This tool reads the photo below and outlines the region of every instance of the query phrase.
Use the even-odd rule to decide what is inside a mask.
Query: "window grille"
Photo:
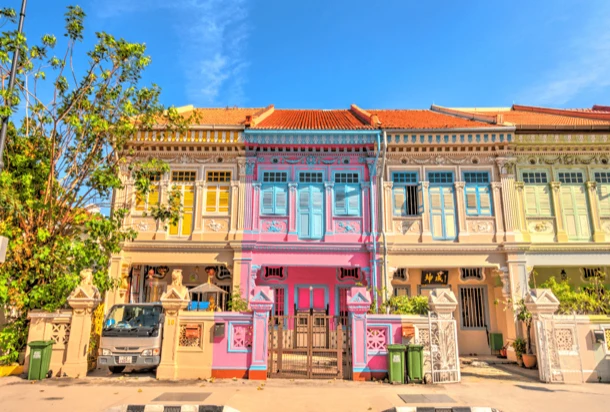
[[[594,175],[595,181],[598,183],[603,183],[607,184],[610,183],[610,172],[595,172]]]
[[[226,182],[230,182],[231,178],[231,172],[229,171],[208,171],[207,174],[207,181],[210,182],[219,183]]]
[[[223,311],[227,311],[229,310],[228,306],[228,302],[229,298],[231,295],[231,285],[218,285],[218,287],[228,293],[224,294],[219,294],[219,299],[220,301],[218,305],[221,310]]]
[[[486,329],[486,308],[485,295],[483,287],[472,286],[474,287],[460,287],[460,304],[461,326],[464,329]]]
[[[196,171],[173,171],[171,176],[171,180],[175,182],[194,182],[196,179]]]
[[[393,286],[393,295],[396,296],[409,296],[410,298],[410,287],[408,286]]]
[[[280,280],[285,278],[284,271],[284,267],[265,267],[265,271],[263,277],[266,279],[280,279]]]
[[[464,176],[465,183],[489,183],[489,173],[487,172],[466,172],[465,171]]]
[[[558,175],[559,181],[564,184],[577,184],[581,183],[581,185],[584,181],[583,173],[579,172],[559,172]]]
[[[523,182],[527,184],[544,184],[548,183],[548,177],[546,172],[524,172],[523,175]]]
[[[591,279],[589,278],[599,277],[601,272],[602,272],[602,268],[600,267],[596,267],[598,268],[582,268],[583,272],[583,275],[585,279]]]
[[[335,176],[335,180],[334,178],[335,183],[359,183],[359,177],[358,173],[336,173]]]
[[[285,306],[284,308],[285,300],[285,289],[281,287],[276,287],[272,289],[274,293],[274,309],[273,316],[285,316]]]
[[[263,175],[263,182],[266,183],[283,183],[287,182],[287,173],[285,172],[264,172]]]
[[[399,216],[418,216],[420,213],[420,199],[419,186],[417,180],[417,172],[395,172],[392,176],[394,187],[393,191],[394,195],[394,215]]]
[[[348,289],[346,288],[340,288],[339,291],[339,317],[343,320],[340,322],[344,325],[348,324],[347,323],[347,319],[349,315],[349,313],[347,305],[347,295]]]
[[[322,173],[314,172],[303,172],[299,174],[299,182],[304,183],[322,183],[323,181],[323,175]]]
[[[453,183],[453,174],[450,172],[431,172],[427,175],[430,183],[438,184],[442,184]]]
[[[460,269],[461,273],[461,280],[482,280],[483,278],[483,269],[481,268],[462,268]]]
[[[355,279],[355,280],[359,279],[359,269],[357,268],[340,268],[339,271],[339,276],[340,280],[349,279]]]
[[[394,273],[393,278],[395,279],[406,280],[407,278],[407,272],[406,268],[398,268]]]

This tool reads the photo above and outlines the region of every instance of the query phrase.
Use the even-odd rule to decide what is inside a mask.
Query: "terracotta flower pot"
[[[499,356],[502,358],[506,358],[507,356],[507,349],[505,348],[501,348],[499,352]]]
[[[528,354],[523,354],[522,357],[524,365],[526,368],[531,369],[535,367],[537,363],[537,360],[536,355]]]

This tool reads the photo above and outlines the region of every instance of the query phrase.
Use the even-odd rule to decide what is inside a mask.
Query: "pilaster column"
[[[393,204],[392,197],[393,181],[385,181],[383,187],[383,195],[385,200],[384,204],[385,206],[384,211],[383,222],[386,232],[389,233],[393,232]]]
[[[422,181],[420,182],[422,189],[422,242],[432,242],[431,226],[430,222],[429,201],[429,181]]]
[[[355,381],[362,381],[368,379],[365,371],[368,359],[366,347],[367,322],[366,315],[371,306],[372,300],[369,292],[363,287],[353,287],[347,293],[347,305],[351,327],[350,329],[352,346],[352,359],[353,375],[352,379]]]
[[[239,196],[239,183],[236,181],[232,181],[231,184],[230,212],[230,233],[234,234],[237,230],[238,210],[238,206],[241,202]]]
[[[65,362],[62,372],[69,377],[86,377],[88,368],[87,354],[90,341],[92,314],[93,310],[98,306],[101,301],[100,294],[97,288],[92,284],[92,272],[89,268],[80,272],[81,280],[79,285],[71,294],[67,300],[69,305],[73,311],[70,328],[70,335],[68,339]]]
[[[370,202],[369,196],[371,196],[371,182],[363,182],[360,184],[361,190],[361,194],[363,218],[363,233],[366,237],[372,233],[371,219]]]
[[[495,159],[500,175],[500,181],[502,189],[501,196],[502,207],[497,209],[495,213],[503,215],[506,240],[511,241],[515,240],[515,231],[521,231],[520,214],[524,216],[524,210],[519,207],[519,202],[515,188],[515,170],[516,158],[512,157],[499,157]]]
[[[193,218],[194,219],[194,223],[193,238],[195,239],[201,236],[203,232],[203,212],[204,194],[205,184],[204,180],[200,180],[195,183],[195,206]]]
[[[465,183],[460,181],[454,182],[456,203],[456,207],[458,223],[458,242],[463,242],[468,236],[468,231],[466,222],[465,199],[464,191]]]
[[[247,158],[245,166],[246,171],[245,180],[246,181],[245,186],[246,198],[245,196],[244,214],[243,212],[244,220],[244,230],[253,230],[254,220],[253,216],[255,199],[253,187],[254,173],[255,166],[256,162],[255,158]]]
[[[260,229],[259,227],[260,221],[259,223],[260,211],[260,196],[261,182],[255,182],[251,184],[253,188],[252,211],[252,230],[257,231]]]
[[[525,209],[524,186],[524,182],[518,182],[513,182],[513,186],[516,191],[516,198],[515,204],[516,208],[514,214],[516,218],[514,230],[516,232],[520,232],[519,236],[515,233],[515,240],[525,242],[529,242],[531,239],[527,225]],[[504,208],[508,213],[508,205],[504,204]],[[507,233],[507,240],[509,237],[509,233]],[[506,192],[504,189],[504,195]]]
[[[288,206],[288,233],[295,235],[297,234],[297,203],[298,201],[297,196],[297,192],[298,182],[289,182],[288,185],[289,189]]]
[[[605,242],[605,235],[601,227],[601,222],[597,199],[597,183],[594,181],[588,181],[584,184],[586,185],[588,202],[592,229],[593,229],[593,242]]]
[[[253,312],[253,332],[252,355],[252,362],[249,369],[249,379],[254,380],[266,380],[267,376],[267,369],[268,347],[267,343],[268,335],[268,326],[269,314],[273,306],[274,299],[273,292],[270,287],[257,286],[253,291],[253,295],[250,300],[250,306]]]
[[[172,273],[172,284],[168,285],[166,291],[160,298],[164,313],[163,340],[162,339],[161,358],[160,363],[157,369],[157,379],[177,379],[177,351],[179,346],[180,328],[179,316],[181,311],[185,309],[190,301],[187,288],[182,285],[182,270],[174,270]]]
[[[325,236],[330,235],[334,233],[335,229],[333,225],[333,204],[334,182],[330,181],[324,182],[325,190]]]
[[[556,236],[557,238],[557,242],[568,242],[568,237],[565,228],[563,217],[563,212],[560,198],[561,190],[561,182],[554,181],[549,184],[551,185],[552,201],[554,211],[557,230]]]
[[[261,266],[257,265],[251,265],[249,274],[248,295],[246,296],[251,296],[253,292],[253,291],[256,287],[256,278],[260,269],[261,269]]]
[[[159,189],[160,193],[159,194],[160,204],[167,203],[169,196],[169,192],[170,182],[168,177],[164,175],[159,185]],[[155,240],[162,240],[167,238],[168,232],[165,226],[170,224],[166,220],[166,222],[157,221],[157,226],[155,236]]]
[[[237,158],[238,170],[239,191],[238,198],[239,200],[237,204],[237,231],[242,232],[244,229],[245,208],[246,188],[246,158],[242,156]]]
[[[503,211],[501,199],[501,192],[502,184],[499,182],[492,182],[491,187],[493,199],[493,210],[495,221],[496,230],[494,239],[496,243],[501,243],[504,239],[505,232],[503,216]]]

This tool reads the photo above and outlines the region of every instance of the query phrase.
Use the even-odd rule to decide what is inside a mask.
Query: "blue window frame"
[[[319,183],[323,182],[323,172],[300,172],[299,177],[298,204],[298,234],[299,238],[308,239],[321,239],[324,228],[324,187]]]
[[[465,192],[466,214],[472,216],[492,216],[490,181],[490,176],[488,172],[464,172]]]
[[[453,182],[453,172],[428,172],[429,187],[428,192],[430,208],[430,216],[432,235],[433,239],[438,240],[454,240],[457,236],[457,226],[455,206],[455,198]]]
[[[334,175],[334,215],[339,216],[361,216],[360,202],[361,192],[359,174],[356,172],[336,172]]]
[[[263,183],[261,190],[261,215],[287,215],[287,186],[288,172],[277,172],[267,171],[263,173],[262,179]]]
[[[423,212],[422,207],[422,193],[421,186],[418,182],[418,176],[417,172],[392,172],[393,190],[393,212],[394,216],[418,216]]]

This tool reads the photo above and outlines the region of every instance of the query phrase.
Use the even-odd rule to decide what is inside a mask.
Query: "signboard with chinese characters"
[[[448,285],[448,278],[449,272],[446,270],[438,270],[435,269],[431,270],[422,270],[422,274],[421,285]]]

